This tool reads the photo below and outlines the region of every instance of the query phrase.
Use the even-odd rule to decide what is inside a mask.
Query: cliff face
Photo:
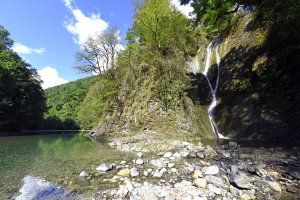
[[[240,16],[227,34],[223,34],[219,43],[220,47],[219,54],[221,55],[220,78],[220,82],[218,94],[218,105],[214,112],[214,117],[220,132],[231,138],[244,139],[251,139],[270,140],[282,142],[282,139],[293,141],[299,140],[300,131],[299,115],[300,111],[299,106],[300,98],[299,91],[299,72],[300,54],[299,19],[293,23],[290,21],[278,23],[269,22],[268,26],[262,24],[254,13]],[[216,65],[213,61],[209,73],[212,84],[216,83],[217,69]]]

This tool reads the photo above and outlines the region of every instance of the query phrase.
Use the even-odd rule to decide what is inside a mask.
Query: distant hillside
[[[97,76],[92,76],[90,77],[81,79],[65,84],[53,87],[45,90],[45,95],[47,99],[47,111],[44,116],[45,120],[44,125],[43,123],[42,128],[49,129],[80,129],[80,124],[78,118],[78,113],[80,109],[81,104],[84,100],[87,94],[89,87],[97,80]]]

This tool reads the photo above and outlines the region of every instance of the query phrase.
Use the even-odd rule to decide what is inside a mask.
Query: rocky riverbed
[[[136,158],[132,160],[125,160],[118,163],[103,163],[96,167],[98,173],[107,175],[103,182],[117,183],[117,187],[97,192],[93,199],[147,199],[151,200],[160,199],[174,200],[179,199],[193,200],[218,199],[226,200],[233,199],[240,199],[244,200],[257,199],[300,199],[300,152],[298,147],[287,150],[280,148],[265,148],[241,147],[238,143],[230,141],[226,141],[221,145],[208,146],[199,142],[195,144],[183,141],[171,140],[166,141],[154,139],[156,135],[143,133],[142,134],[114,139],[108,144],[123,151],[132,151],[136,153]],[[80,174],[82,178],[89,178],[89,172],[84,171]]]
[[[220,144],[208,144],[200,142],[190,142],[161,137],[154,133],[143,132],[137,135],[115,138],[110,141],[109,145],[122,151],[127,151],[135,154],[129,159],[119,160],[111,160],[105,163],[94,163],[94,168],[90,167],[78,173],[76,180],[64,185],[68,190],[55,189],[50,191],[59,191],[59,195],[65,195],[63,199],[71,199],[75,196],[69,198],[65,197],[71,194],[82,193],[80,196],[76,194],[77,199],[99,200],[110,199],[154,200],[158,199],[175,200],[211,200],[215,199],[226,200],[277,199],[300,199],[300,149],[294,146],[287,150],[281,148],[245,147],[227,139]],[[48,194],[49,190],[42,187],[38,194]],[[91,196],[87,199],[83,196]]]

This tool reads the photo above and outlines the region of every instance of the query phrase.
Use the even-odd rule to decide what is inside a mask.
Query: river
[[[35,135],[31,136],[0,137],[0,195],[1,199],[10,199],[19,195],[19,191],[23,184],[23,180],[25,176],[31,176],[41,178],[53,183],[74,190],[74,189],[84,194],[89,192],[93,192],[106,186],[102,184],[85,182],[84,183],[80,183],[79,175],[82,170],[95,171],[96,165],[106,162],[130,159],[133,155],[122,153],[109,147],[104,141],[99,143],[92,142],[91,140],[77,133],[69,133],[67,134]],[[90,185],[86,187],[81,188],[88,188],[88,191],[80,191],[79,184]]]

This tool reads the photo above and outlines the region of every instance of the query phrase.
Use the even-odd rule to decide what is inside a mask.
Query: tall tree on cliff
[[[78,51],[75,56],[76,62],[74,67],[77,71],[85,73],[89,73],[102,74],[109,69],[113,69],[116,62],[116,56],[120,49],[120,41],[118,31],[116,28],[110,28],[103,32],[105,33],[100,33],[93,37],[89,37],[81,47]]]

